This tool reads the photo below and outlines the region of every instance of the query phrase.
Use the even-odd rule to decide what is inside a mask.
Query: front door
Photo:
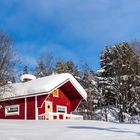
[[[46,101],[45,104],[45,113],[52,112],[52,102],[48,101]]]

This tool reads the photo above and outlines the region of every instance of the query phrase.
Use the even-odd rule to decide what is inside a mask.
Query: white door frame
[[[46,112],[46,103],[49,103],[51,106],[51,112],[53,112],[53,106],[51,101],[45,101],[45,114]]]

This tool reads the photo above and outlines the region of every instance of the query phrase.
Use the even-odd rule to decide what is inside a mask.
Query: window
[[[6,117],[8,115],[19,115],[19,105],[13,105],[9,106],[6,106],[5,109],[5,113]]]
[[[65,106],[59,106],[58,104],[57,108],[57,112],[62,113],[67,113],[67,107]]]
[[[53,92],[53,97],[59,97],[59,90],[58,89]]]

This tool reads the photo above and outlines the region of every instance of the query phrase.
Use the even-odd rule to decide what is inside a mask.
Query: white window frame
[[[67,113],[67,106],[65,106],[57,105],[57,111],[56,109],[57,113],[62,113],[64,112],[58,112],[58,108],[62,108],[65,109],[65,112],[63,113]]]
[[[11,106],[6,106],[5,109],[5,116],[15,115],[19,115],[19,109],[19,105],[9,105]],[[15,112],[8,112],[8,108],[18,108],[18,110]]]

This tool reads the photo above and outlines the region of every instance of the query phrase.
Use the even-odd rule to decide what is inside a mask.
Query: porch
[[[49,113],[43,113],[45,114],[38,115],[38,120],[83,120],[83,116],[79,115],[70,114],[64,113],[58,113],[60,112],[55,113],[51,112],[47,112]]]

